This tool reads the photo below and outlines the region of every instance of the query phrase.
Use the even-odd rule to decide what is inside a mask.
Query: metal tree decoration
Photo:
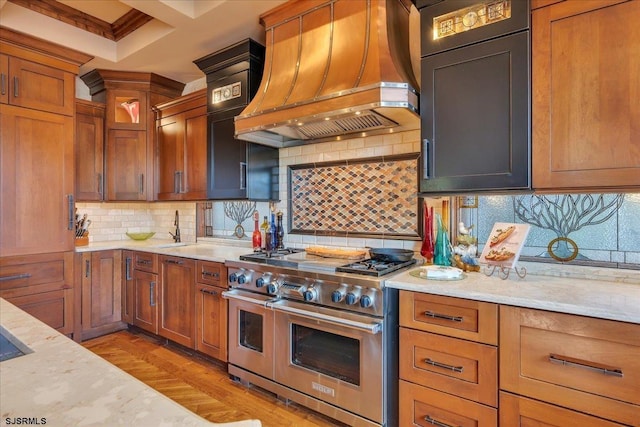
[[[565,195],[526,195],[513,197],[515,215],[524,222],[543,229],[547,229],[556,233],[557,238],[549,242],[548,250],[540,256],[553,258],[560,261],[570,261],[576,258],[581,259],[589,259],[579,253],[577,244],[567,236],[584,227],[603,223],[609,219],[618,211],[624,200],[624,194],[614,194],[610,201],[605,201],[605,195],[580,194],[576,195],[567,194]],[[573,249],[568,248],[571,244]]]
[[[236,202],[224,202],[224,211],[226,216],[235,221],[237,224],[234,231],[234,235],[239,239],[245,236],[244,228],[242,227],[242,223],[247,219],[251,217],[256,208],[256,202],[244,201],[240,201]]]

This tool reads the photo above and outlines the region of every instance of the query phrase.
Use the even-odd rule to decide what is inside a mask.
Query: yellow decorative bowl
[[[155,232],[126,232],[126,235],[130,238],[134,240],[146,240],[150,238],[155,235]]]

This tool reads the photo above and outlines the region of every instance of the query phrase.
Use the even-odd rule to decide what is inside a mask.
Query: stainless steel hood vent
[[[235,138],[281,148],[309,143],[343,139],[419,128],[419,118],[417,84],[411,62],[410,41],[419,43],[419,37],[409,37],[412,0],[292,0],[260,17],[266,29],[266,58],[262,82],[253,100],[235,120]]]

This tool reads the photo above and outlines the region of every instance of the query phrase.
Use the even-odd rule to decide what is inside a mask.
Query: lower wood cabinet
[[[126,328],[126,324],[122,322],[122,281],[121,277],[122,269],[122,252],[118,250],[105,250],[80,253],[76,254],[76,298],[80,300],[80,316],[76,316],[76,331],[80,331],[77,338],[85,340]]]
[[[158,333],[158,313],[157,309],[158,301],[158,274],[135,269],[133,273],[132,285],[133,289],[133,325],[137,326],[149,332],[156,334]]]
[[[196,261],[197,278],[195,295],[196,305],[196,350],[222,361],[227,362],[227,302],[222,296],[226,275],[226,267],[220,263],[204,261]]]
[[[175,342],[191,348],[195,348],[195,312],[194,308],[195,300],[194,294],[195,290],[195,261],[191,259],[160,255],[159,262],[161,273],[160,284],[158,288],[158,334]]]
[[[60,332],[72,336],[74,332],[74,309],[73,252],[60,252],[44,254],[7,257],[0,258],[0,296]]]

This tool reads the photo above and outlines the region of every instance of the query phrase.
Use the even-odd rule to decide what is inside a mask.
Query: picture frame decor
[[[476,195],[474,196],[458,196],[458,208],[477,208],[478,206],[478,196]]]
[[[479,259],[479,263],[484,264],[488,267],[484,274],[491,275],[497,271],[503,279],[507,278],[512,269],[522,278],[527,274],[524,268],[518,269],[517,263],[531,226],[527,224],[496,222],[494,225],[481,254]]]

